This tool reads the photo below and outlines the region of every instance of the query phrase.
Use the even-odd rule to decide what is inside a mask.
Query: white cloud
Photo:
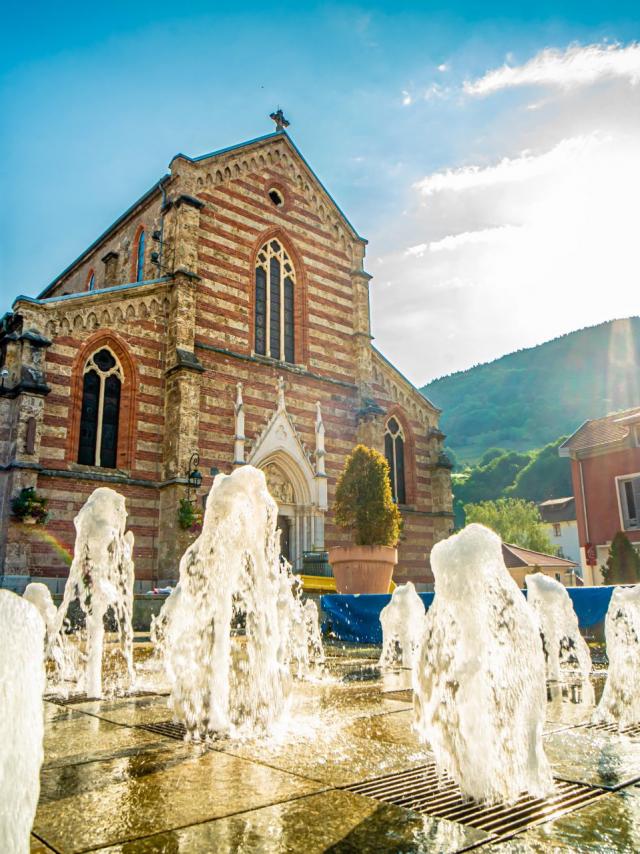
[[[438,71],[443,73],[448,71],[449,70],[449,66],[447,63],[443,63],[439,65],[438,64],[437,69]]]
[[[402,106],[410,106],[413,101],[412,95],[406,90],[402,90]]]
[[[512,225],[501,225],[503,226],[490,227],[473,231],[467,231],[450,235],[435,241],[428,243],[429,252],[453,251],[466,246],[494,244],[512,236],[521,227]]]
[[[560,167],[564,164],[574,161],[576,157],[582,156],[603,142],[599,134],[591,134],[562,140],[549,151],[536,155],[529,152],[523,152],[516,158],[505,157],[496,164],[488,167],[468,166],[434,173],[417,182],[415,186],[425,196],[430,196],[443,191],[461,192],[466,190],[491,186],[496,184],[517,182],[541,176]]]
[[[502,67],[488,72],[477,80],[464,82],[464,92],[474,96],[484,96],[504,89],[522,86],[548,86],[568,89],[592,84],[603,79],[623,78],[635,85],[640,82],[640,44],[633,43],[624,47],[618,44],[610,45],[571,46],[563,51],[551,49],[543,50],[523,65],[517,66],[506,64]]]

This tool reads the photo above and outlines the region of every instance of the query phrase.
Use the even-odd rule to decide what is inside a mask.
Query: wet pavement
[[[45,700],[45,757],[41,777],[41,795],[32,835],[31,854],[97,852],[115,854],[214,852],[433,852],[488,851],[505,854],[535,852],[640,852],[640,728],[621,733],[587,725],[603,687],[601,672],[592,678],[593,690],[574,682],[549,684],[545,746],[557,782],[557,799],[495,810],[460,801],[453,783],[433,777],[433,757],[412,731],[411,674],[405,670],[379,671],[377,647],[331,646],[325,670],[315,681],[294,684],[288,716],[269,738],[238,741],[224,739],[205,745],[184,742],[163,725],[172,719],[167,696],[161,693],[104,700],[77,699],[65,707]],[[415,783],[433,785],[428,797],[415,798]]]

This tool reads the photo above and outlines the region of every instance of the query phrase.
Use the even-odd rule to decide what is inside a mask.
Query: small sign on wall
[[[597,566],[597,547],[593,544],[585,544],[585,553],[586,561],[587,565],[592,566]]]

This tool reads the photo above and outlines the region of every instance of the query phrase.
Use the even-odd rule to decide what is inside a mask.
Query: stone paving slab
[[[78,711],[90,714],[110,722],[121,725],[134,726],[162,721],[169,719],[172,713],[168,705],[168,697],[164,696],[155,695],[146,697],[130,698],[120,698],[113,700],[98,700],[90,701],[74,706]]]
[[[42,792],[33,830],[52,847],[67,854],[103,847],[183,826],[190,825],[290,799],[322,789],[322,784],[231,755],[174,741],[168,748],[142,750],[131,756],[45,770],[42,775]]]
[[[633,787],[614,794],[608,794],[588,806],[528,831],[513,839],[498,845],[482,846],[479,850],[485,852],[490,850],[495,854],[548,854],[574,852],[581,854],[636,854],[640,849],[640,792]]]
[[[44,742],[44,759],[43,768],[67,765],[115,756],[158,741],[158,736],[139,729],[120,726],[87,714],[77,713],[71,716],[45,723]]]
[[[261,854],[320,854],[324,852],[374,854],[433,852],[452,854],[469,845],[489,838],[487,834],[442,820],[425,817],[398,807],[381,804],[371,799],[350,793],[332,790],[327,792],[244,813],[216,821],[176,830],[126,844],[99,850],[99,854],[155,854],[161,852],[257,852]]]
[[[544,748],[551,765],[554,776],[564,779],[608,789],[615,789],[635,782],[640,779],[640,749],[638,743],[621,736],[595,731],[582,727],[578,727],[546,735],[544,739]]]
[[[270,766],[336,787],[374,778],[423,764],[433,758],[427,749],[357,737],[342,731],[328,729],[304,735],[293,735],[279,743],[256,741],[243,743],[233,742],[217,742],[215,748],[232,755],[265,763]]]

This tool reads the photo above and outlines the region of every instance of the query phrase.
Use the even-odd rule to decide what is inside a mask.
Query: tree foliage
[[[480,523],[496,532],[504,542],[548,554],[556,554],[557,549],[552,544],[544,528],[538,509],[534,503],[517,498],[503,498],[498,500],[465,505],[464,510],[467,523]]]
[[[421,389],[442,411],[440,426],[461,462],[474,463],[482,458],[485,451],[496,446],[518,451],[542,447],[559,435],[571,433],[586,419],[600,417],[610,412],[636,406],[637,377],[640,372],[640,318],[633,317],[607,322],[587,329],[579,330],[532,348],[512,353],[492,362],[434,380]],[[609,368],[616,364],[615,373]]]
[[[400,535],[402,520],[398,507],[393,501],[387,459],[377,451],[358,444],[347,459],[337,484],[335,502],[335,519],[338,526],[354,531],[356,545],[377,545],[396,546]]]
[[[532,454],[531,459],[527,465],[519,471],[513,484],[506,491],[506,496],[523,498],[530,501],[539,502],[554,498],[561,498],[573,494],[570,463],[568,459],[559,456],[558,449],[567,437],[563,436]]]
[[[611,544],[609,556],[605,565],[601,569],[606,584],[634,584],[640,582],[640,557],[626,535],[622,532],[618,532],[614,537]]]

